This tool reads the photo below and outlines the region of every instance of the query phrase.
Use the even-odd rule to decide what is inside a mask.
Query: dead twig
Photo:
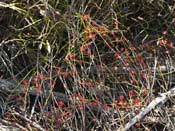
[[[161,93],[159,97],[155,98],[146,108],[133,118],[126,124],[125,124],[124,128],[122,127],[119,128],[120,131],[121,129],[125,131],[129,130],[134,124],[144,118],[146,114],[147,114],[158,105],[160,105],[160,106],[164,104],[170,97],[175,96],[175,87],[173,88],[172,89],[165,93]]]

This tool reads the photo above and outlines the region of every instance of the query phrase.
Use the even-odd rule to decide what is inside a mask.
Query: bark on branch
[[[173,88],[167,92],[165,93],[161,93],[159,97],[155,98],[146,108],[133,118],[126,124],[125,124],[124,128],[120,127],[122,128],[119,128],[120,131],[121,129],[125,131],[129,130],[135,123],[143,119],[146,115],[147,114],[152,110],[158,105],[160,105],[160,106],[164,104],[169,98],[175,96],[175,87]]]
[[[13,81],[6,80],[4,79],[0,79],[0,91],[4,93],[5,94],[15,94],[22,93],[22,89],[25,87],[22,86],[17,84],[17,82]],[[36,89],[31,87],[30,86],[28,93],[30,95],[38,96],[37,95],[44,97],[42,96],[47,97],[50,93],[52,93],[47,90],[41,90],[39,94]],[[70,100],[69,97],[62,93],[56,92],[52,92],[54,96],[57,100],[62,100],[64,102],[68,102]]]

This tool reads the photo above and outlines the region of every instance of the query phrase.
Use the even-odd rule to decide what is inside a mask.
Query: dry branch
[[[17,82],[3,79],[1,79],[0,82],[0,91],[1,91],[5,94],[15,94],[22,93],[22,89],[25,87],[22,86],[17,84]],[[54,97],[58,100],[62,100],[64,102],[68,102],[70,100],[69,97],[68,98],[65,94],[57,92],[53,92]],[[32,95],[37,96],[38,94],[38,93],[35,88],[30,87],[28,93],[30,95]],[[46,97],[51,93],[47,90],[41,90],[39,94],[39,96],[43,96]]]
[[[160,105],[160,106],[164,104],[169,98],[175,96],[175,87],[173,88],[167,92],[165,93],[161,93],[159,97],[155,98],[147,107],[132,119],[125,125],[123,130],[126,131],[130,129],[135,123],[143,119],[146,115],[147,114],[158,105]],[[121,128],[123,127],[119,128],[119,130],[123,129]]]

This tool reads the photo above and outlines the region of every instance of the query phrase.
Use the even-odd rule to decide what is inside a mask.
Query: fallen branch
[[[0,91],[4,93],[5,94],[18,94],[22,93],[22,89],[25,88],[14,81],[7,80],[3,79],[0,79]],[[39,94],[38,93],[36,89],[37,88],[34,88],[30,87],[28,93],[30,95],[38,96],[37,95],[46,97],[51,93],[47,90],[41,90]],[[53,96],[58,100],[62,100],[60,101],[66,102],[70,101],[70,98],[64,94],[59,92],[51,92],[55,95]]]
[[[145,116],[147,114],[158,105],[160,105],[160,106],[164,104],[170,97],[175,96],[175,87],[173,88],[172,89],[165,93],[161,93],[160,96],[160,97],[155,98],[147,107],[132,119],[126,124],[125,124],[124,128],[122,127],[119,128],[120,131],[121,129],[125,131],[129,130],[135,123],[143,119]]]

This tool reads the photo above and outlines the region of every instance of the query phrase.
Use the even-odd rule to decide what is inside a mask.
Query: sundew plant
[[[108,131],[145,130],[149,131],[164,130],[175,130],[174,119],[175,112],[174,108],[175,82],[174,70],[175,66],[175,52],[174,48],[175,34],[175,2],[172,0],[62,0],[1,0],[0,3],[0,105],[0,123],[6,126],[5,130],[9,130],[9,126],[25,131],[94,131]]]

